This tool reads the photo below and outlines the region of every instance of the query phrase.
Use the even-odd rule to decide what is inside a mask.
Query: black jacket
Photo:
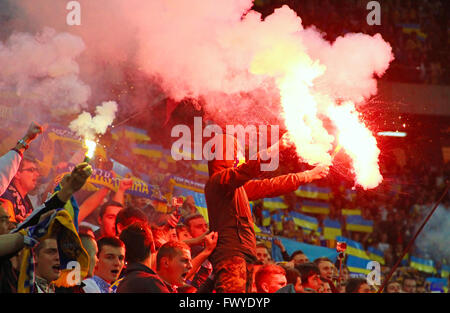
[[[118,286],[117,293],[170,293],[174,292],[171,287],[166,284],[153,270],[142,264],[138,263],[130,263],[127,267],[125,272],[124,277]]]

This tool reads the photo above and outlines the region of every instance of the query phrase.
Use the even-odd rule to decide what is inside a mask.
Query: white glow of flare
[[[365,189],[369,189],[377,187],[382,180],[382,176],[379,170],[378,162],[378,158],[380,151],[377,145],[376,139],[367,127],[360,120],[354,105],[352,102],[346,102],[339,106],[333,106],[329,108],[328,115],[330,119],[334,122],[338,130],[338,137],[339,145],[343,147],[345,151],[352,160],[357,182]]]
[[[96,142],[92,140],[86,139],[85,140],[85,146],[87,149],[86,155],[88,158],[92,158],[94,155],[94,154],[96,147]]]

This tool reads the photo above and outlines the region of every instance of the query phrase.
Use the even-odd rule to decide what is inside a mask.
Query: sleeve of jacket
[[[235,168],[229,168],[222,171],[213,175],[211,178],[215,183],[222,186],[227,189],[232,190],[236,189],[242,186],[252,179],[257,177],[261,173],[260,164],[260,160],[259,158],[256,160],[251,160],[246,162]]]
[[[0,157],[0,195],[2,195],[5,191],[9,185],[11,181],[17,172],[19,166],[22,159],[21,155],[17,151],[11,150],[4,155]]]
[[[244,187],[248,197],[249,201],[264,198],[269,198],[279,196],[296,190],[300,185],[308,182],[305,174],[301,173],[290,173],[292,174],[282,175],[274,178],[258,180],[252,180],[245,183]]]

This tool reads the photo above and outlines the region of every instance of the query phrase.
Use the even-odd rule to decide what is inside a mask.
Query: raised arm
[[[294,191],[302,184],[312,182],[313,180],[320,179],[328,175],[329,167],[327,166],[317,166],[311,170],[298,173],[293,173],[269,179],[255,180],[248,181],[244,186],[246,192],[249,200],[250,201],[263,198],[269,198],[279,196]]]
[[[0,157],[0,195],[3,194],[18,170],[23,154],[28,147],[31,142],[42,132],[42,127],[36,123],[32,122],[29,127],[26,133],[17,143],[15,147],[4,155]]]

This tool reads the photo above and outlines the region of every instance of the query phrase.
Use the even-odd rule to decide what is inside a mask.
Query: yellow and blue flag
[[[329,240],[334,240],[338,236],[342,236],[342,232],[341,225],[339,221],[326,218],[323,223],[324,227],[324,231],[323,233],[324,239]]]
[[[329,203],[316,201],[309,200],[305,200],[304,202],[303,200],[300,207],[302,212],[306,213],[319,214],[329,214],[330,210],[330,206]]]
[[[450,266],[448,265],[442,265],[440,272],[440,276],[443,278],[448,278],[450,275]]]
[[[271,220],[271,216],[269,211],[267,210],[263,210],[261,211],[262,215],[262,226],[266,227],[269,226],[270,226]]]
[[[132,149],[133,154],[142,155],[152,158],[162,158],[163,154],[163,150],[161,146],[160,145],[150,144],[145,144],[141,143],[139,144],[135,144]]]
[[[430,282],[430,290],[432,293],[435,292],[446,293],[448,290],[448,280],[444,278],[431,277],[427,277],[429,278],[426,278],[426,281]]]
[[[422,272],[429,273],[433,274],[437,272],[433,260],[419,258],[417,257],[411,256],[410,261],[410,267],[414,268]]]
[[[263,201],[263,207],[268,209],[271,211],[277,210],[280,209],[284,209],[288,208],[288,206],[284,201],[282,197],[275,197],[273,198],[264,198]]]
[[[356,241],[340,236],[339,236],[335,238],[338,241],[347,243],[347,247],[346,252],[349,256],[350,255],[363,259],[368,260],[371,260],[370,259],[365,250],[362,244]]]
[[[294,192],[297,196],[305,198],[314,199],[328,200],[330,199],[332,194],[330,188],[322,187],[318,187],[313,184],[305,184],[307,185],[302,185]]]
[[[358,215],[351,215],[346,217],[346,230],[351,231],[366,232],[371,233],[369,232],[373,232],[373,226],[374,222],[370,220],[366,220],[362,217]]]
[[[317,231],[318,229],[318,222],[316,218],[309,216],[296,212],[291,212],[290,215],[293,219],[295,224],[307,230],[312,230]]]
[[[341,212],[341,214],[346,216],[355,215],[361,215],[362,213],[362,211],[358,209],[342,209]]]
[[[194,168],[197,174],[200,175],[209,177],[208,166],[207,162],[203,161],[194,161],[192,165],[192,168]]]
[[[406,23],[400,25],[402,29],[403,33],[410,34],[413,32],[416,32],[418,40],[424,41],[427,37],[427,34],[422,31],[419,24],[412,24]]]
[[[367,275],[368,274],[369,274],[371,270],[366,268],[368,267],[367,266],[370,261],[370,260],[362,258],[352,255],[348,255],[346,260],[346,264],[348,268],[350,273],[363,274]]]
[[[283,230],[283,226],[282,224],[283,218],[283,213],[279,212],[281,213],[277,213],[273,215],[272,214],[272,219],[275,223],[275,226],[279,232],[280,231]]]
[[[368,253],[371,260],[379,262],[382,265],[386,264],[385,263],[384,255],[383,252],[373,247],[369,247],[368,249]]]

